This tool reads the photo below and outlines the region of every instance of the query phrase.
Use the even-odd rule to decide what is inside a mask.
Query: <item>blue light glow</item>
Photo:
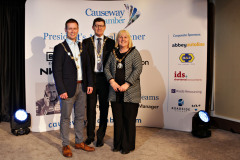
[[[204,122],[209,122],[210,118],[208,115],[208,113],[204,111],[199,111],[199,115],[200,119]]]
[[[26,120],[28,116],[26,111],[22,109],[18,109],[20,110],[17,110],[15,114],[15,118],[20,121],[25,121]]]

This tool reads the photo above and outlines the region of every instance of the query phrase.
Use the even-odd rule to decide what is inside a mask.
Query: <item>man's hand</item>
[[[87,87],[87,94],[92,94],[93,90],[93,87]]]
[[[50,105],[50,101],[49,97],[45,96],[44,97],[44,102],[46,106],[49,106]]]
[[[62,94],[61,93],[60,98],[65,99],[69,98],[68,97],[68,96],[67,92],[66,92]]]

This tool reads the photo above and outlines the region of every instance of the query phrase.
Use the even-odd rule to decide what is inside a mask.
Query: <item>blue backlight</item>
[[[207,112],[201,110],[200,112],[199,110],[199,115],[200,119],[204,122],[209,122],[210,118],[211,117],[209,117]]]
[[[21,109],[20,109],[16,111],[15,116],[16,119],[23,122],[24,120],[25,122],[28,116],[27,112],[25,110]]]

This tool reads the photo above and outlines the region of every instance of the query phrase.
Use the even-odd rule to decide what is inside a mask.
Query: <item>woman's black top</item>
[[[116,69],[115,80],[120,86],[124,84],[125,82],[125,60],[128,55],[121,61],[121,62],[123,66],[120,70],[117,66],[119,62],[116,63]],[[125,102],[123,101],[124,99],[124,92],[116,92],[116,102]],[[119,59],[121,59],[126,55],[129,50],[128,51],[124,53],[120,53],[118,48],[116,51],[116,54]],[[131,48],[129,53],[127,54],[130,54],[132,50],[132,48]]]

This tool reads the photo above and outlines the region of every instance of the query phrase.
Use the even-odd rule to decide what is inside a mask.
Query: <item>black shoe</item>
[[[95,140],[93,139],[87,138],[84,143],[88,145],[89,145]]]
[[[128,151],[124,151],[120,152],[123,154],[127,154],[130,153],[129,149]]]
[[[122,149],[113,148],[112,150],[113,152],[117,152],[121,150]]]
[[[102,147],[104,144],[102,140],[97,140],[96,145],[96,147]]]

